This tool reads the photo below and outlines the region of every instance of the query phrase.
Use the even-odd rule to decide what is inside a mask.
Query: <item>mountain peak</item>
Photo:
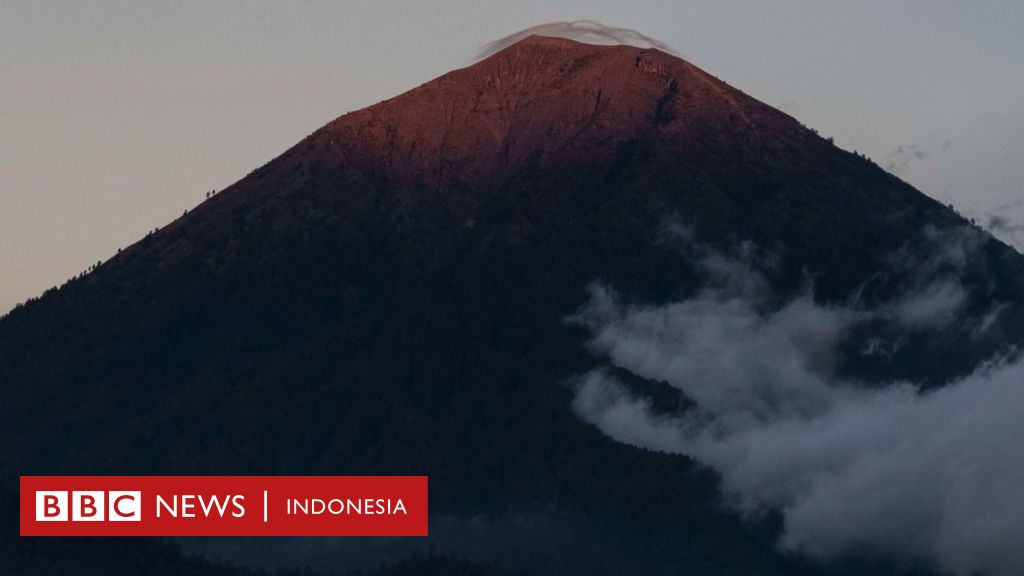
[[[804,131],[795,120],[747,96],[687,62],[660,49],[621,45],[597,45],[559,37],[529,35],[472,65],[451,72],[389,100],[339,118],[320,131],[312,140],[358,164],[360,169],[393,182],[418,180],[431,189],[444,189],[456,181],[472,187],[510,173],[527,160],[593,164],[602,159],[611,164],[623,143],[645,139],[692,146],[705,130],[715,139],[748,139],[751,132],[764,132],[763,140],[793,139]]]
[[[530,35],[500,50],[473,66],[453,73],[477,69],[484,71],[512,67],[518,71],[533,76],[539,76],[548,81],[556,81],[562,77],[588,72],[592,75],[584,80],[594,85],[599,85],[611,80],[615,73],[625,74],[628,78],[639,72],[649,75],[662,76],[659,80],[666,80],[670,76],[696,69],[680,58],[654,48],[645,48],[622,44],[591,44],[568,38],[537,35]]]

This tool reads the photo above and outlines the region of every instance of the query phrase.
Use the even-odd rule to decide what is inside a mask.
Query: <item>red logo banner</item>
[[[427,476],[21,476],[20,481],[20,532],[22,536],[427,536],[428,484]]]

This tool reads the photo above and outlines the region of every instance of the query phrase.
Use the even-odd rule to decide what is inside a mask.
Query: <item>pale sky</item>
[[[593,19],[656,37],[699,66],[744,91],[791,114],[844,147],[864,152],[929,194],[986,223],[997,212],[1020,226],[1024,217],[1024,2],[1005,2],[742,0],[631,2],[385,2],[56,2],[0,0],[0,313],[104,259],[200,202],[208,190],[226,187],[338,115],[400,93],[449,70],[469,64],[483,45],[522,28],[556,20]],[[1015,240],[1024,247],[1024,227]]]

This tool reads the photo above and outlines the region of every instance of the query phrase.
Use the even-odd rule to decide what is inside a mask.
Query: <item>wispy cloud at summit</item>
[[[596,21],[585,19],[581,20],[552,22],[529,27],[487,44],[481,51],[477,58],[487,57],[530,36],[542,36],[566,38],[589,44],[614,45],[621,44],[647,48],[653,48],[672,54],[679,54],[665,43],[632,29],[608,26]]]

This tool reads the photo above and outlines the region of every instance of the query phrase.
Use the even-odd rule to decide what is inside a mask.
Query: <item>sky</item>
[[[335,117],[405,91],[451,69],[469,65],[485,45],[524,28],[553,21],[591,19],[656,38],[692,62],[747,93],[794,116],[845,148],[858,150],[930,194],[1024,248],[1024,46],[1018,27],[1024,19],[1024,3],[994,0],[983,3],[905,0],[844,2],[785,0],[772,2],[725,0],[635,2],[341,2],[60,2],[3,0],[0,4],[0,313],[85,269],[198,204],[209,190],[224,188]]]

